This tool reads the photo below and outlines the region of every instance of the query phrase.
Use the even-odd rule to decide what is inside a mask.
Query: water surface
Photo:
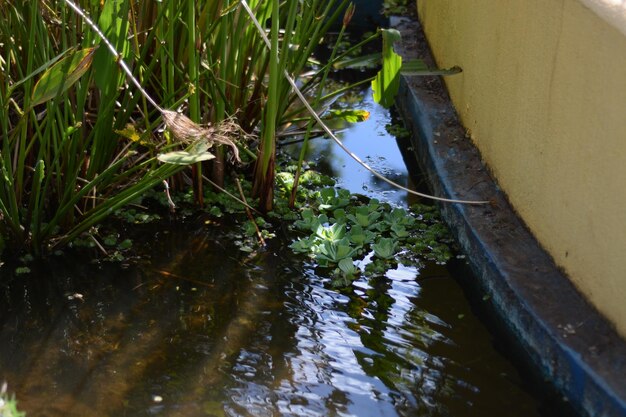
[[[425,415],[534,416],[537,403],[520,388],[521,383],[514,368],[492,347],[491,337],[473,316],[459,288],[442,267],[431,265],[418,273],[399,270],[380,277],[359,280],[351,289],[341,292],[328,288],[327,282],[304,263],[278,254],[289,253],[285,243],[276,238],[270,250],[251,255],[239,251],[226,231],[213,227],[200,230],[192,223],[176,231],[154,233],[154,260],[140,267],[122,270],[112,265],[100,266],[51,264],[55,272],[39,270],[30,278],[13,281],[4,294],[1,310],[0,378],[8,380],[29,416],[103,416],[312,415],[405,416]]]
[[[463,293],[445,267],[426,262],[422,270],[401,267],[382,276],[358,279],[351,288],[339,291],[329,287],[329,280],[304,257],[291,255],[289,234],[279,226],[267,249],[245,254],[235,243],[239,227],[212,224],[202,215],[178,222],[138,227],[134,243],[152,255],[131,267],[58,256],[43,265],[33,265],[31,275],[11,277],[8,269],[1,270],[5,284],[0,291],[0,380],[6,380],[28,416],[188,416],[535,416],[541,404],[524,390],[524,385],[511,363],[493,347],[493,339],[473,313]],[[409,180],[394,138],[387,134],[384,126],[392,121],[389,112],[374,105],[367,94],[362,106],[372,112],[369,120],[346,130],[342,136],[348,146],[382,172],[403,184]],[[312,153],[324,153],[328,171],[338,176],[341,185],[370,196],[406,205],[407,194],[388,189],[322,138],[312,142]]]

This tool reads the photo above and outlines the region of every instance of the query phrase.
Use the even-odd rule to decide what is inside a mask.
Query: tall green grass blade
[[[81,234],[88,230],[93,226],[101,222],[116,210],[130,203],[143,195],[165,179],[177,173],[183,167],[175,165],[167,164],[149,172],[142,180],[124,189],[116,195],[116,199],[108,199],[89,212],[85,213],[83,220],[77,224],[65,235],[52,244],[52,249],[63,246],[70,242]]]
[[[123,57],[127,57],[130,47],[127,37],[128,29],[128,6],[125,6],[126,0],[106,0],[98,19],[98,25],[104,34],[106,38],[112,42],[118,54]],[[100,48],[94,58],[94,65],[95,69],[94,80],[99,89],[106,92],[117,89],[124,82],[124,75],[119,72],[115,61],[111,59],[109,52],[104,48]]]
[[[308,123],[301,150],[299,156],[296,172],[294,178],[294,182],[289,201],[289,207],[294,208],[297,195],[297,191],[299,184],[299,180],[304,159],[308,150],[308,141],[310,137],[314,123],[314,119],[310,119]],[[337,52],[340,43],[346,29],[349,21],[354,12],[354,4],[351,3],[346,10],[344,16],[343,23],[330,56],[329,62],[333,62]],[[330,69],[330,65],[326,65],[322,73],[320,83],[320,87],[317,92],[313,106],[317,108],[320,104],[323,93],[323,87],[327,78]]]
[[[271,26],[270,37],[271,41],[270,50],[268,96],[264,111],[264,123],[261,143],[259,147],[259,155],[256,163],[253,194],[259,198],[259,207],[260,211],[265,212],[271,211],[273,206],[273,188],[274,174],[275,142],[276,122],[278,113],[279,101],[279,86],[282,75],[280,71],[279,48],[280,10],[278,1],[272,1]]]
[[[32,213],[32,221],[28,222],[32,224],[31,233],[32,244],[36,254],[39,254],[42,247],[42,242],[40,233],[41,223],[41,216],[43,213],[43,208],[41,207],[42,201],[41,188],[45,175],[45,164],[43,160],[39,160],[34,167],[33,184],[31,194],[30,212]]]

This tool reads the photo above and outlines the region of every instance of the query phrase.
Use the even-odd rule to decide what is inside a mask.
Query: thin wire
[[[164,109],[154,100],[151,97],[141,85],[137,79],[133,76],[132,72],[128,66],[123,60],[121,55],[115,48],[100,29],[86,14],[82,9],[70,0],[64,0],[66,4],[74,10],[99,36],[104,43],[114,56],[116,62],[122,69],[131,81],[138,89],[142,94],[159,112],[163,113]]]
[[[407,192],[421,197],[444,202],[470,204],[488,204],[490,201],[460,200],[443,198],[422,193],[412,190],[389,179],[376,171],[368,165],[359,157],[353,153],[341,142],[321,119],[304,96],[289,73],[285,69],[284,75],[295,93],[312,116],[321,127],[337,144],[343,150],[366,169],[378,178],[397,188]],[[262,27],[251,10],[246,0],[239,0],[259,32],[267,47],[271,49],[271,43]]]

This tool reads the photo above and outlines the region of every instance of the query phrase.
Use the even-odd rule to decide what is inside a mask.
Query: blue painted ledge
[[[606,320],[587,302],[558,268],[517,216],[483,165],[478,151],[466,137],[439,77],[404,76],[402,80],[397,104],[406,122],[413,131],[412,148],[436,195],[457,199],[491,200],[494,204],[481,206],[442,204],[442,212],[465,253],[475,276],[474,292],[487,295],[498,322],[539,374],[582,415],[615,417],[626,416],[626,343]],[[419,57],[433,63],[418,22],[392,18],[392,26],[402,31],[403,39],[398,48],[406,58]]]

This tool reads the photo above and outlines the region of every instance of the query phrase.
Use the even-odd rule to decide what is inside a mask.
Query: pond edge
[[[455,204],[441,204],[442,214],[460,245],[475,276],[475,282],[462,284],[472,286],[474,293],[483,294],[498,323],[521,350],[525,360],[530,362],[538,374],[557,390],[581,415],[598,416],[626,416],[626,343],[607,320],[590,305],[542,248],[515,212],[485,167],[476,148],[466,136],[440,77],[403,76],[396,104],[407,126],[413,133],[411,140],[413,151],[435,195],[457,199],[492,200],[492,205],[475,206]],[[396,49],[405,59],[418,57],[435,66],[419,23],[405,18],[391,18],[391,26],[402,32],[402,42]]]

